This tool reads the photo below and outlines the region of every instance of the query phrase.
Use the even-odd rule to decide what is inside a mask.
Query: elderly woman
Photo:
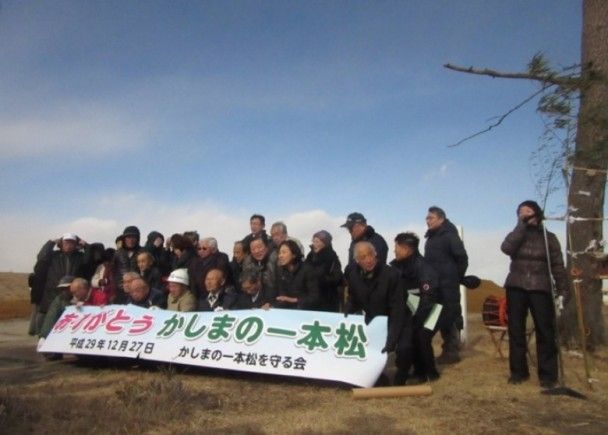
[[[278,252],[278,294],[271,305],[277,308],[282,308],[314,310],[318,309],[319,305],[319,289],[317,276],[311,266],[302,261],[303,257],[302,253],[296,242],[292,240],[286,240],[279,245]]]
[[[555,315],[551,281],[553,275],[558,293],[566,297],[570,294],[560,245],[556,236],[543,228],[543,211],[536,202],[527,200],[521,203],[517,209],[517,224],[514,230],[507,235],[501,246],[501,250],[511,258],[510,270],[505,283],[507,298],[507,306],[509,341],[509,358],[510,372],[509,383],[518,384],[527,380],[529,376],[526,354],[527,349],[526,338],[526,321],[528,310],[531,312],[535,327],[538,367],[538,377],[542,388],[553,388],[557,382],[558,370],[557,351],[555,335]]]
[[[332,246],[332,235],[323,229],[313,235],[311,247],[311,251],[306,258],[306,263],[312,267],[317,275],[319,282],[320,298],[319,309],[322,311],[339,312],[339,287],[344,279],[340,262],[337,255]]]
[[[167,301],[167,310],[183,312],[196,311],[197,307],[197,302],[196,298],[189,288],[189,280],[188,271],[182,268],[173,271],[169,276],[167,280],[169,293]]]

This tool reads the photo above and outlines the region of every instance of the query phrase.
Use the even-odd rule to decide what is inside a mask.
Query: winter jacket
[[[345,309],[345,313],[353,313],[363,310],[365,314],[365,321],[368,325],[375,316],[388,316],[388,334],[386,344],[386,351],[394,351],[402,331],[411,324],[411,315],[406,307],[406,300],[398,270],[379,262],[371,272],[366,272],[357,265],[351,268],[347,277],[349,284],[349,298]]]
[[[84,256],[82,252],[78,251],[74,251],[68,254],[58,250],[54,250],[55,241],[48,241],[41,249],[38,255],[36,267],[41,275],[45,277],[43,289],[38,308],[39,312],[46,313],[51,303],[59,293],[57,286],[61,278],[67,275],[82,277],[83,273]]]
[[[191,260],[189,271],[189,275],[191,278],[190,286],[194,294],[199,298],[206,297],[207,291],[204,281],[208,271],[212,269],[219,269],[223,271],[226,284],[231,285],[232,283],[232,277],[229,257],[223,252],[217,251],[204,258],[197,256]]]
[[[345,269],[345,275],[348,275],[349,269],[355,264],[354,255],[354,249],[356,244],[363,241],[370,242],[374,247],[376,251],[378,262],[386,264],[388,252],[388,246],[384,238],[380,234],[376,233],[373,227],[368,225],[362,235],[357,240],[352,240],[349,249],[349,256],[348,263]]]
[[[262,261],[257,261],[250,255],[246,256],[243,262],[243,269],[256,268],[260,271],[262,278],[262,283],[264,299],[267,301],[274,300],[277,294],[277,252],[273,251],[266,256]]]
[[[236,292],[240,294],[241,290],[240,276],[243,269],[243,263],[238,263],[234,258],[229,264],[231,272],[231,275],[234,287]]]
[[[142,273],[140,271],[140,275],[146,282],[150,288],[154,288],[162,290],[164,287],[161,278],[161,274],[158,268],[152,266],[147,269]]]
[[[255,298],[247,294],[243,293],[238,294],[236,303],[235,304],[234,309],[249,309],[260,308],[267,302],[264,298],[261,290]]]
[[[262,238],[267,246],[268,246],[270,251],[272,249],[269,245],[270,241],[271,241],[267,234],[265,230],[262,230],[259,234],[255,235],[251,234],[251,233],[244,237],[241,242],[243,245],[243,249],[246,254],[250,254],[250,243],[255,239]]]
[[[203,311],[229,310],[234,309],[237,301],[237,295],[232,287],[225,288],[221,288],[216,294],[216,299],[212,306],[210,300],[211,293],[204,296],[199,299],[198,310]]]
[[[171,257],[170,252],[166,249],[162,245],[158,247],[154,245],[154,241],[159,237],[165,240],[162,234],[156,231],[153,231],[148,234],[146,243],[144,249],[152,255],[154,259],[154,264],[159,270],[162,276],[168,275],[171,271]]]
[[[311,251],[306,258],[306,264],[310,265],[316,273],[319,285],[319,309],[323,311],[338,312],[339,308],[339,286],[342,284],[344,277],[339,259],[333,248],[329,245],[320,250],[318,253]]]
[[[440,289],[439,298],[440,302],[460,302],[459,286],[468,266],[468,257],[462,241],[459,236],[456,227],[446,218],[441,226],[436,229],[427,231],[426,235],[425,252],[424,257],[431,266],[439,274],[439,285]]]
[[[161,290],[154,288],[150,288],[147,298],[142,301],[134,302],[129,296],[128,303],[144,308],[156,307],[165,309],[167,305],[167,298],[165,294]]]
[[[114,256],[113,269],[115,277],[115,282],[117,286],[118,294],[119,298],[122,298],[124,294],[123,283],[123,277],[126,272],[138,272],[137,261],[137,255],[143,250],[138,244],[134,249],[130,250],[123,248],[117,250]]]
[[[175,297],[169,293],[167,300],[167,310],[173,311],[184,312],[188,312],[197,311],[198,305],[196,298],[192,292],[188,288],[180,297]]]
[[[72,296],[69,291],[63,291],[56,296],[50,304],[45,316],[43,322],[40,332],[40,337],[47,338],[54,326],[57,321],[61,316],[66,307],[69,306],[72,298]]]
[[[280,267],[278,271],[277,292],[277,296],[285,296],[299,299],[297,303],[293,303],[275,300],[271,301],[271,305],[278,308],[312,310],[317,310],[319,306],[319,288],[317,276],[313,268],[307,263],[300,262],[296,264],[293,272],[289,271],[287,267]]]
[[[403,287],[405,291],[411,291],[420,297],[420,301],[417,309],[414,315],[414,322],[419,325],[423,324],[428,317],[434,304],[437,302],[439,286],[439,279],[437,273],[428,263],[417,250],[417,252],[405,260],[394,260],[389,264],[399,271]]]
[[[550,275],[547,260],[547,254],[542,226],[529,225],[519,221],[514,230],[507,235],[501,246],[501,251],[511,257],[510,270],[505,283],[505,287],[516,287],[528,290],[538,290],[550,292],[551,288]],[[547,238],[552,272],[558,293],[565,296],[569,294],[569,286],[566,271],[564,266],[560,244],[555,234],[547,231]]]

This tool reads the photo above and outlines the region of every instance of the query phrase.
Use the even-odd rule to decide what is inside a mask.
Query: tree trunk
[[[603,238],[603,215],[606,180],[606,170],[608,166],[608,0],[583,0],[582,64],[583,85],[579,110],[575,152],[573,159],[574,168],[569,189],[568,200],[571,217],[596,220],[573,220],[568,225],[568,250],[575,255],[568,255],[568,269],[576,267],[582,270],[582,280],[579,284],[581,295],[588,346],[592,349],[599,345],[605,345],[607,341],[602,314],[602,282],[597,277],[597,259],[589,253],[583,253],[593,240],[600,242]],[[576,327],[576,311],[573,297],[564,314],[565,341],[578,343],[579,333]],[[589,171],[582,168],[596,169],[600,171]]]

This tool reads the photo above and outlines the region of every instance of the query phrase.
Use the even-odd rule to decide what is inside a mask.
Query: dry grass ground
[[[29,291],[27,285],[27,274],[7,272],[0,272],[0,320],[24,317],[28,316],[31,312],[31,308],[29,300]]]
[[[23,335],[0,341],[0,433],[128,433],[173,434],[220,433],[275,434],[294,433],[315,434],[380,433],[431,434],[459,433],[476,434],[526,433],[541,434],[608,434],[606,411],[608,404],[608,352],[604,349],[593,357],[593,376],[598,379],[593,392],[586,389],[582,358],[565,353],[565,361],[568,386],[589,396],[585,401],[563,396],[542,396],[535,378],[518,386],[507,385],[507,361],[499,358],[476,313],[470,317],[470,341],[459,364],[441,368],[442,376],[433,386],[433,396],[354,401],[350,387],[328,383],[182,367],[161,368],[151,365],[85,363],[70,357],[58,362],[44,362],[33,350],[35,339]],[[10,323],[13,329],[27,325],[24,320],[20,324]]]

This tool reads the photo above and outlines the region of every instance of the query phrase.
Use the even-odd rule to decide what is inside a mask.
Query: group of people
[[[396,352],[397,370],[393,384],[402,385],[408,382],[434,380],[440,376],[435,363],[447,364],[459,362],[459,332],[463,323],[460,301],[460,284],[472,288],[479,285],[479,278],[465,275],[468,265],[468,256],[456,229],[440,207],[429,207],[426,219],[427,227],[424,257],[419,250],[420,238],[412,232],[399,233],[394,239],[395,259],[387,265],[388,245],[360,212],[350,213],[343,225],[352,237],[344,270],[332,245],[332,235],[323,229],[315,233],[307,256],[300,241],[288,235],[284,222],[275,222],[267,235],[264,216],[255,213],[250,219],[250,233],[234,244],[232,259],[218,249],[217,241],[214,237],[199,238],[197,231],[174,234],[167,240],[157,231],[151,231],[142,247],[139,228],[129,225],[116,240],[116,248],[106,248],[100,243],[87,243],[74,234],[66,233],[61,238],[49,241],[41,248],[30,282],[32,301],[35,307],[30,333],[46,337],[66,306],[73,304],[105,305],[130,303],[143,307],[156,307],[177,311],[210,311],[257,308],[279,308],[364,314],[367,324],[376,316],[388,315],[388,333],[383,352]],[[522,234],[508,239],[502,248],[513,257],[517,256]],[[435,304],[441,304],[441,313],[435,327],[429,328],[425,323]],[[440,332],[443,342],[441,355],[435,360],[431,343],[436,332]],[[511,299],[525,290],[527,283],[512,280],[515,288],[507,291]],[[528,372],[520,364],[512,367],[514,381],[522,381]],[[420,300],[415,309],[408,308],[407,300],[410,294],[418,296]],[[521,310],[528,300],[518,296],[522,301],[513,310]],[[521,344],[514,336],[514,346]],[[528,219],[525,224],[530,225],[535,221]]]

